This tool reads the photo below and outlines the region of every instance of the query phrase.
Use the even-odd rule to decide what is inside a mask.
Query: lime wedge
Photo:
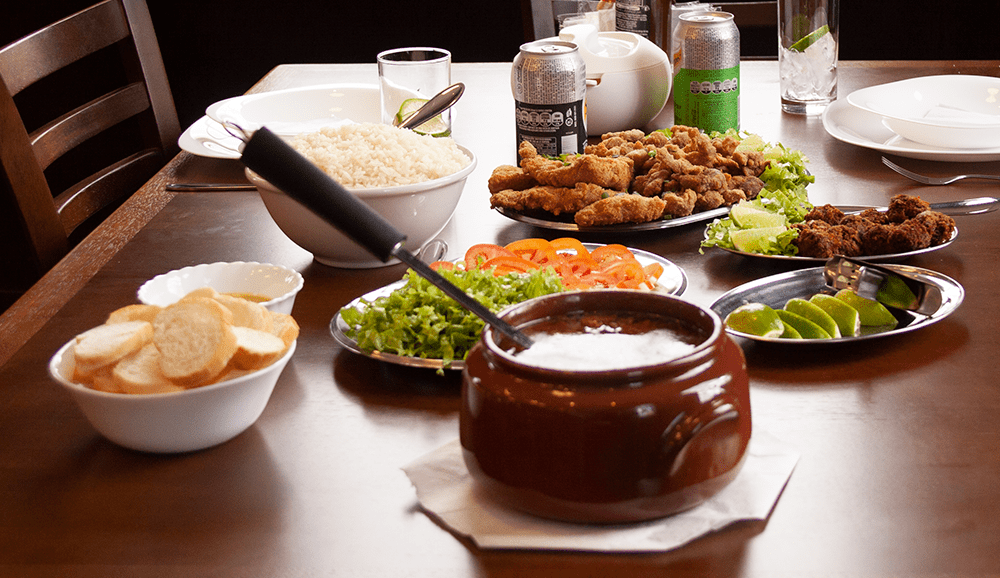
[[[775,310],[761,303],[749,303],[741,306],[729,313],[725,319],[726,325],[735,331],[763,337],[773,338],[780,337],[784,331],[784,327]]]
[[[803,338],[800,332],[782,318],[782,322],[784,326],[784,331],[780,337],[787,339],[801,339]]]
[[[829,28],[828,25],[824,25],[813,31],[796,41],[789,49],[790,51],[797,52],[803,52],[820,38],[829,32]]]
[[[785,306],[785,310],[795,313],[809,320],[818,325],[828,334],[832,337],[837,338],[841,337],[841,333],[835,320],[825,311],[817,305],[801,298],[794,298],[787,301]]]
[[[764,253],[771,244],[773,239],[786,230],[786,226],[773,226],[767,227],[734,230],[730,232],[730,239],[737,250],[749,253]]]
[[[842,289],[834,296],[838,299],[843,301],[858,311],[859,315],[859,319],[862,326],[887,326],[891,328],[897,325],[898,321],[886,307],[877,301],[865,298],[858,295],[849,289]]]
[[[450,129],[440,114],[426,121],[413,129],[413,131],[419,134],[430,135],[436,137],[450,136]],[[397,125],[402,122],[414,113],[426,103],[428,99],[416,98],[411,98],[403,101],[395,117]]]
[[[781,227],[785,226],[787,222],[785,216],[780,214],[756,207],[752,204],[744,201],[741,201],[732,208],[729,215],[735,224],[741,228],[754,228]]]
[[[814,303],[829,314],[836,322],[842,336],[857,336],[860,332],[860,317],[857,310],[845,302],[830,295],[820,293],[810,297],[810,302]]]
[[[776,312],[782,322],[793,328],[799,334],[799,338],[806,339],[831,339],[830,335],[818,325],[802,316],[787,310],[781,309]]]

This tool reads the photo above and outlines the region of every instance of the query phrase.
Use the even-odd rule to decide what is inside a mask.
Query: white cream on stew
[[[596,371],[620,369],[664,363],[682,357],[697,347],[680,339],[676,331],[668,329],[655,329],[639,334],[622,333],[621,329],[603,325],[596,328],[586,327],[584,332],[558,333],[543,332],[532,335],[534,346],[516,353],[517,360],[528,365],[549,369],[580,371]]]

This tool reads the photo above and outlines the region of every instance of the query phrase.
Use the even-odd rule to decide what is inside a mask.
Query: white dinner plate
[[[727,328],[728,333],[750,340],[787,345],[825,345],[888,337],[920,329],[943,319],[955,311],[964,299],[965,292],[963,286],[952,278],[928,269],[903,265],[883,265],[900,273],[911,275],[935,286],[942,292],[942,302],[936,311],[926,314],[894,309],[890,310],[900,323],[893,329],[863,327],[861,335],[827,339],[803,339],[769,338],[743,333]],[[817,267],[770,276],[750,282],[735,288],[721,296],[711,305],[711,309],[723,319],[731,312],[743,304],[752,303],[762,303],[776,309],[782,308],[791,297],[807,299],[818,293],[834,294],[834,290],[827,286],[823,274],[825,267]]]
[[[844,99],[839,99],[829,105],[822,115],[824,127],[829,134],[842,142],[912,159],[952,162],[990,162],[1000,160],[1000,147],[985,149],[952,149],[922,144],[908,140],[896,134],[882,124],[882,116],[872,112],[853,106]]]
[[[907,79],[869,87],[852,92],[846,98],[851,105],[882,116],[884,124],[895,133],[914,142],[953,149],[975,149],[1000,147],[1000,78],[974,75],[934,75]]]
[[[264,126],[279,135],[289,137],[348,122],[381,123],[379,86],[364,84],[326,84],[259,93],[235,97],[214,103],[206,109],[206,116],[197,121],[180,136],[179,144],[182,149],[197,155],[218,158],[239,158],[238,146],[240,141],[226,132],[220,122],[231,121],[249,132]]]
[[[367,352],[361,349],[355,340],[346,334],[350,327],[342,320],[339,310],[330,321],[329,330],[336,341],[346,349],[355,353],[396,365],[433,369],[447,369],[461,371],[465,367],[464,360],[455,360],[446,367],[441,359],[436,359],[402,356],[379,352]],[[655,290],[669,295],[680,296],[687,287],[687,277],[683,269],[667,259],[653,253],[629,248],[638,261],[644,266],[654,263],[662,264],[664,270],[658,279]],[[371,302],[378,298],[387,296],[397,289],[405,285],[405,280],[400,280],[370,292],[350,302],[345,307],[357,307],[361,300]],[[582,243],[586,248],[591,251],[602,244]]]

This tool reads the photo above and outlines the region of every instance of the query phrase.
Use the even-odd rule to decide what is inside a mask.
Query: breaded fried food
[[[555,160],[537,154],[537,150],[529,142],[525,141],[518,147],[521,158],[520,167],[540,184],[561,187],[572,187],[579,183],[591,183],[607,189],[627,191],[633,177],[633,161],[627,157],[600,157],[593,155],[570,155],[564,160]]]
[[[586,183],[578,183],[573,187],[557,187],[540,185],[523,190],[505,190],[491,195],[491,207],[496,208],[506,208],[520,211],[541,209],[557,215],[565,213],[575,213],[583,208],[596,202],[606,196],[620,192],[605,189],[597,185]]]
[[[932,246],[938,245],[950,240],[954,233],[956,224],[953,218],[940,212],[932,211],[925,211],[914,216],[911,220],[921,223],[930,233]]]
[[[930,246],[931,236],[930,232],[919,222],[909,220],[898,224],[877,225],[867,230],[862,237],[863,248],[866,255],[875,255],[905,252],[926,248]]]
[[[840,224],[846,215],[841,210],[831,205],[827,204],[825,205],[815,206],[805,215],[804,220],[806,221],[819,220],[834,225]]]
[[[919,214],[930,210],[930,204],[918,197],[901,194],[891,197],[886,213],[886,218],[893,223],[901,223],[918,215]]]
[[[698,197],[695,191],[689,189],[675,193],[665,193],[661,196],[665,204],[663,212],[663,216],[680,217],[688,216],[693,213]]]
[[[539,185],[537,181],[521,168],[511,165],[500,165],[494,169],[488,180],[488,188],[491,194],[506,190],[514,190],[518,191],[527,189]]]
[[[579,227],[587,227],[609,225],[624,223],[641,223],[653,221],[661,218],[666,204],[664,200],[656,197],[645,197],[632,193],[622,193],[602,199],[588,206],[576,213],[574,220]]]
[[[862,254],[862,245],[860,236],[856,230],[842,225],[833,225],[823,220],[813,220],[793,225],[798,231],[798,236],[795,242],[800,256],[804,256],[820,258],[829,258],[835,255],[858,256]]]

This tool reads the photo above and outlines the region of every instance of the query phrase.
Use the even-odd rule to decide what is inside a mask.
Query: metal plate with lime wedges
[[[726,329],[728,333],[750,340],[787,345],[818,345],[856,341],[893,336],[923,328],[943,319],[955,311],[963,301],[965,292],[963,286],[953,279],[940,273],[922,268],[897,264],[885,265],[885,267],[917,278],[938,288],[942,294],[942,302],[938,309],[926,315],[902,310],[890,310],[900,323],[893,329],[869,327],[862,327],[861,335],[827,339],[807,339],[767,338]],[[749,303],[762,303],[774,309],[781,309],[789,299],[796,298],[808,299],[817,293],[834,294],[834,290],[827,286],[824,277],[824,267],[816,267],[767,277],[738,286],[720,297],[711,305],[711,309],[723,319],[731,312],[740,306]]]

